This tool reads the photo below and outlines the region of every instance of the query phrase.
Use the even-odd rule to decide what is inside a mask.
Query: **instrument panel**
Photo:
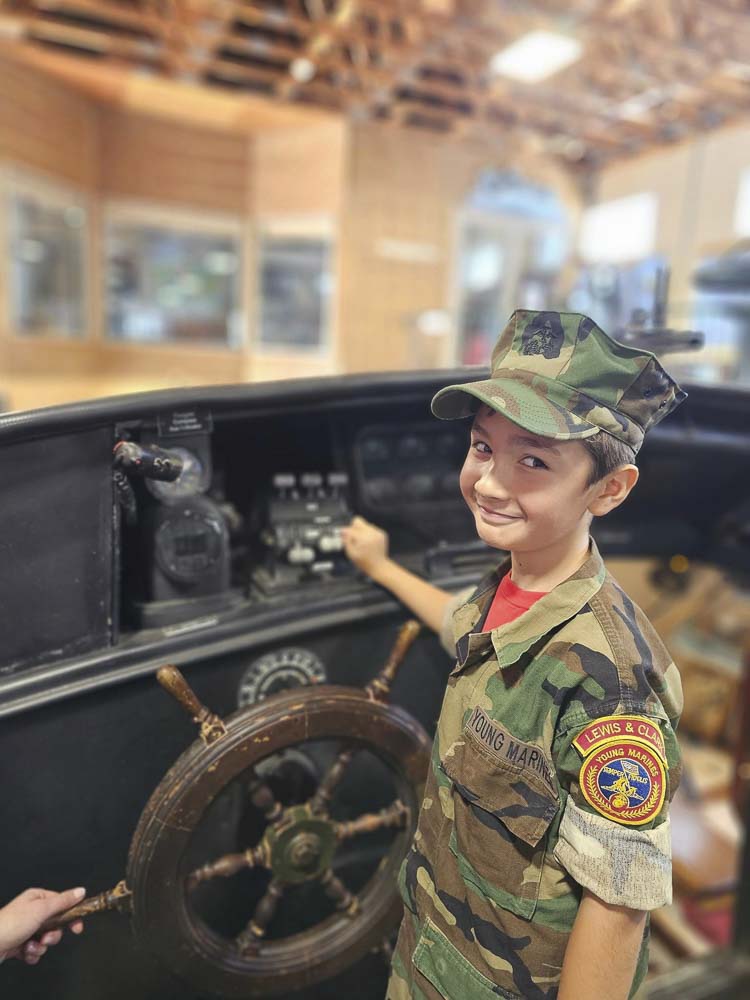
[[[454,503],[458,495],[458,474],[467,446],[465,424],[461,424],[462,434],[442,421],[412,425],[406,432],[402,427],[391,425],[367,426],[360,431],[356,438],[353,454],[363,496],[372,507],[381,510],[397,509],[407,505]]]
[[[207,650],[250,649],[267,634],[293,633],[296,621],[323,615],[326,621],[352,621],[379,608],[399,609],[396,600],[353,568],[344,554],[340,530],[358,513],[387,530],[391,554],[404,566],[441,586],[457,588],[476,581],[499,557],[477,540],[473,520],[460,495],[458,476],[469,442],[469,420],[439,421],[430,417],[429,399],[443,384],[485,374],[474,370],[303,380],[285,383],[168,391],[0,417],[0,468],[6,502],[0,544],[16,570],[0,587],[7,612],[0,664],[0,713],[71,691],[71,676],[83,687],[131,671],[146,673],[166,658],[197,659]],[[691,387],[690,401],[665,428],[656,428],[638,457],[642,480],[627,506],[594,525],[603,552],[721,556],[733,573],[748,563],[742,544],[750,447],[744,431],[745,392]]]

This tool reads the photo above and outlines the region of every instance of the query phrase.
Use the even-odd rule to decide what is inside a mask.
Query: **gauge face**
[[[203,493],[208,487],[209,472],[200,458],[191,451],[183,447],[175,447],[168,449],[179,456],[183,462],[183,468],[178,478],[172,482],[167,482],[155,480],[147,480],[146,485],[150,492],[161,501],[168,504]]]
[[[240,708],[255,704],[280,691],[295,687],[325,682],[327,678],[325,667],[320,658],[310,651],[299,647],[288,647],[270,652],[251,663],[244,673],[240,682],[238,693],[238,703]]]
[[[200,509],[194,509],[186,505],[185,508],[171,508],[162,521],[155,535],[155,550],[157,561],[164,572],[171,578],[179,582],[194,583],[213,570],[221,557],[224,537],[224,529],[218,517]]]

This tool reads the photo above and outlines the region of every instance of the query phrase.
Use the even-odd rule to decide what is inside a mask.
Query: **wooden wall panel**
[[[48,77],[38,74],[11,60],[0,57],[0,160],[30,167],[87,189],[96,186],[98,174],[98,150],[97,145],[98,111],[94,104]]]
[[[253,141],[253,162],[252,169],[254,178],[253,211],[256,216],[330,215],[339,211],[344,180],[344,162],[347,138],[347,127],[343,121],[333,121],[260,135]]]
[[[248,212],[250,175],[248,140],[246,136],[228,134],[125,113],[109,111],[102,115],[100,135],[101,189],[107,195],[151,201],[244,216]]]

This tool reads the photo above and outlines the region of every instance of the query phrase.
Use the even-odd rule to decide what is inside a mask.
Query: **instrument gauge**
[[[286,647],[268,653],[254,661],[245,671],[240,682],[238,694],[239,708],[255,704],[269,696],[292,687],[312,685],[325,682],[327,678],[325,665],[317,655],[308,649],[296,647]]]
[[[146,481],[146,486],[155,497],[166,504],[171,504],[187,498],[199,495],[205,492],[209,485],[210,473],[203,461],[193,452],[183,447],[174,447],[169,449],[183,460],[183,468],[178,478],[172,482],[168,482],[150,479]]]

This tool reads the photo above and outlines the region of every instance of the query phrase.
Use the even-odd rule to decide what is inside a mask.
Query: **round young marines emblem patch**
[[[666,787],[664,766],[658,754],[645,743],[627,739],[611,741],[601,747],[584,761],[580,772],[579,783],[585,799],[598,812],[608,818],[626,825],[642,825],[657,816],[663,805]]]

